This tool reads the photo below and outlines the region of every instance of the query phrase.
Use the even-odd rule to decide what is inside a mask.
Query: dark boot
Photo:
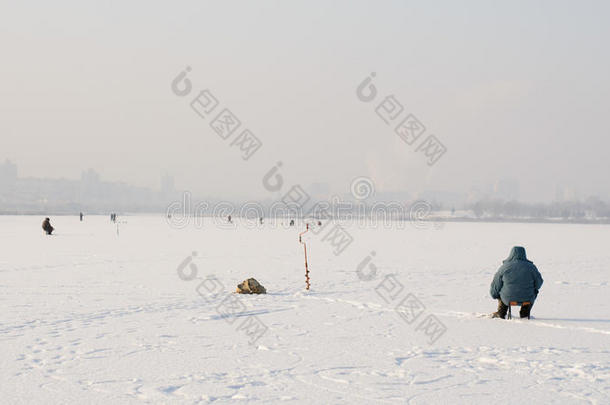
[[[532,304],[528,304],[530,305],[522,305],[520,309],[520,318],[529,318],[532,306]]]
[[[496,312],[492,313],[492,318],[500,318],[505,319],[508,310],[508,306],[503,303],[501,299],[498,299],[498,309]]]

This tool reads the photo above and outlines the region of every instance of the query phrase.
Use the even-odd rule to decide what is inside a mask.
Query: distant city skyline
[[[111,209],[113,205],[126,211],[164,211],[171,202],[182,200],[184,192],[190,193],[195,200],[212,202],[224,200],[239,204],[249,201],[262,201],[268,203],[281,200],[281,194],[264,198],[240,198],[226,199],[221,196],[197,194],[188,189],[176,189],[173,176],[166,172],[159,175],[159,183],[157,187],[149,188],[103,178],[97,170],[91,168],[81,171],[80,177],[63,178],[20,176],[18,165],[9,159],[5,159],[0,165],[0,211],[19,212],[19,203],[24,205],[24,211],[28,211],[27,207],[44,207],[40,199],[48,199],[45,194],[51,197],[51,202],[55,210],[63,211],[61,204],[65,204],[68,211],[79,205],[101,211]],[[369,204],[375,201],[395,201],[406,203],[422,200],[441,206],[445,209],[453,208],[462,209],[473,203],[488,200],[514,201],[523,202],[520,198],[520,184],[517,180],[500,179],[492,183],[472,185],[466,192],[452,192],[440,190],[424,190],[419,192],[374,190],[375,195],[368,199]],[[354,197],[344,190],[333,190],[327,182],[316,182],[303,187],[313,201],[330,201],[335,198],[350,200]],[[557,184],[554,198],[544,202],[574,202],[600,196],[591,195],[587,196],[579,195],[576,189]],[[21,196],[24,200],[14,199],[7,207],[8,196],[13,190],[17,180],[30,181],[21,185]],[[103,204],[92,204],[100,199],[101,195],[105,200]],[[40,194],[32,200],[28,200],[29,196],[34,196],[36,192]],[[61,195],[64,200],[57,200],[56,195]],[[124,198],[128,190],[131,197]],[[28,191],[24,193],[24,184]]]

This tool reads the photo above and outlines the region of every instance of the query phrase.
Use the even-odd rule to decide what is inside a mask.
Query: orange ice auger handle
[[[305,271],[306,285],[306,290],[309,290],[310,286],[309,270],[308,269],[307,250],[306,243],[302,241],[302,235],[309,231],[309,224],[306,224],[306,230],[303,232],[299,234],[299,241],[304,247],[305,268],[306,272]]]

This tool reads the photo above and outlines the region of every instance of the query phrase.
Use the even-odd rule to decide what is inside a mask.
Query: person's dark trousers
[[[493,313],[491,317],[505,319],[508,310],[508,306],[503,303],[501,299],[498,299],[498,308],[497,312]]]
[[[530,315],[531,309],[533,305],[534,304],[528,304],[530,305],[525,305],[521,306],[520,311],[520,318],[528,318]]]

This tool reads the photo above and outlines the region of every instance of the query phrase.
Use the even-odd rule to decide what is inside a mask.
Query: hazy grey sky
[[[523,200],[551,199],[558,183],[577,189],[583,195],[596,194],[609,198],[610,73],[610,3],[605,1],[418,2],[398,1],[307,1],[85,2],[2,2],[0,9],[0,159],[9,158],[19,165],[20,176],[77,178],[83,169],[94,168],[105,178],[158,188],[161,172],[172,173],[177,186],[201,194],[229,197],[269,197],[260,179],[279,160],[288,185],[327,182],[338,192],[348,191],[351,178],[369,175],[381,190],[467,190],[473,185],[505,178],[519,180]],[[208,87],[224,107],[228,107],[264,144],[248,162],[218,136],[188,105],[193,96]],[[392,94],[447,146],[448,152],[432,167],[374,113],[378,100]],[[368,105],[356,98],[356,86],[373,71],[379,98]],[[194,93],[182,99],[171,92],[170,83],[187,65]]]

